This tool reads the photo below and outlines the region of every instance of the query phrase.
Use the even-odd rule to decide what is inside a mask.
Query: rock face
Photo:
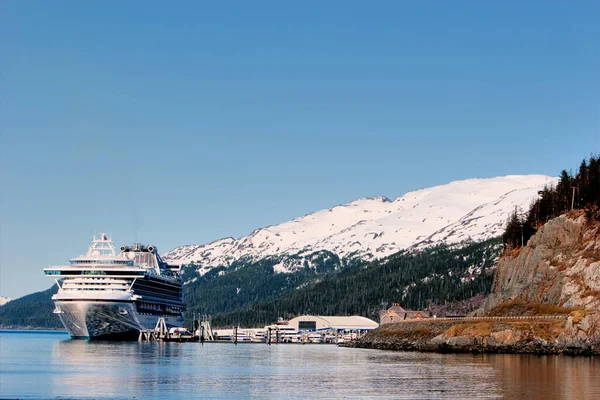
[[[587,223],[583,213],[571,216],[564,215],[553,219],[540,228],[524,247],[512,254],[505,255],[499,261],[492,293],[488,298],[482,310],[483,315],[505,301],[518,299],[525,302],[544,303],[569,308],[579,308],[589,310],[600,310],[600,223]]]
[[[570,348],[578,348],[580,349],[592,347],[597,349],[596,354],[600,353],[600,312],[592,312],[591,314],[570,316],[561,334],[557,339],[557,344]]]
[[[351,346],[384,349],[432,351],[530,353],[600,354],[600,222],[587,222],[583,212],[576,212],[555,218],[541,227],[525,246],[500,258],[491,295],[487,298],[475,317],[458,321],[438,320],[426,320],[385,325],[369,333]],[[507,309],[510,316],[498,317],[484,317],[488,315],[502,315]]]

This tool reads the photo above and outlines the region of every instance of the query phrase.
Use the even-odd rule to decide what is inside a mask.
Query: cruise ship
[[[58,286],[58,292],[52,297],[55,306],[54,313],[58,315],[64,326],[72,338],[100,340],[130,340],[138,338],[140,330],[154,328],[159,318],[164,318],[168,327],[182,327],[184,323],[183,285],[176,273],[180,267],[171,266],[162,260],[155,246],[136,243],[131,246],[122,246],[118,254],[110,238],[102,233],[93,238],[92,243],[86,254],[72,259],[69,266],[55,266],[43,269],[46,275],[55,279]]]

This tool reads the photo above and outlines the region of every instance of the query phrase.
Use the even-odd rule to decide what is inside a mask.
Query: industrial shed
[[[293,327],[298,331],[365,331],[377,328],[380,324],[365,317],[359,316],[318,316],[302,315],[289,320],[289,326]]]

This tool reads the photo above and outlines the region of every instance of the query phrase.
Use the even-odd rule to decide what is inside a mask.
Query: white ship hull
[[[161,259],[155,246],[136,243],[132,246],[121,246],[121,253],[117,254],[110,238],[102,233],[93,239],[91,245],[86,254],[72,259],[69,266],[57,266],[44,269],[45,274],[54,278],[59,288],[56,294],[52,297],[55,307],[54,313],[58,315],[65,328],[73,338],[112,340],[126,340],[137,339],[140,331],[155,328],[160,317],[168,327],[182,327],[184,323],[183,313],[185,309],[181,279],[175,273],[180,267],[170,266]]]
[[[167,326],[183,326],[184,322],[182,315],[139,314],[136,310],[135,303],[123,301],[55,301],[55,311],[71,337],[80,339],[113,340],[128,340],[137,339],[140,329],[154,329],[159,318],[164,318]]]

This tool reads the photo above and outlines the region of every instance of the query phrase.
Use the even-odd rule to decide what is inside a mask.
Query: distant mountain
[[[517,207],[525,211],[544,186],[556,184],[557,178],[540,175],[514,175],[484,179],[471,179],[452,182],[448,184],[410,192],[392,201],[384,197],[365,198],[303,216],[278,225],[257,229],[247,236],[236,238],[223,238],[207,244],[180,246],[164,254],[163,258],[172,263],[188,264],[193,262],[198,274],[202,275],[216,267],[228,267],[238,261],[255,262],[264,259],[277,260],[273,267],[275,272],[292,273],[306,266],[315,267],[320,264],[314,262],[315,253],[320,263],[324,257],[340,258],[342,266],[345,260],[358,259],[366,261],[383,258],[401,250],[470,241],[476,242],[502,235],[509,214]]]
[[[57,292],[57,286],[56,285],[44,291],[33,293],[11,301],[0,307],[0,327],[5,328],[62,328],[62,325],[57,315],[53,313],[53,305],[51,296]]]
[[[11,301],[12,299],[10,297],[0,296],[0,306],[2,306],[7,303]]]

